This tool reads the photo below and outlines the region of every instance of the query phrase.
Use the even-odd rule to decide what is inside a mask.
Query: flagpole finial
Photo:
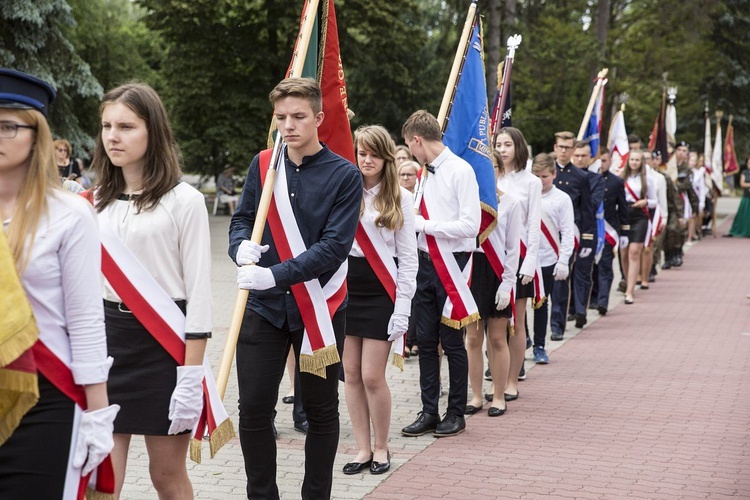
[[[667,88],[667,93],[669,101],[673,104],[676,99],[677,95],[677,88],[676,86],[672,86]]]
[[[709,111],[709,101],[707,100],[706,99],[705,104],[704,110],[707,114]]]
[[[515,52],[520,45],[522,41],[522,36],[519,34],[514,34],[507,39],[507,45],[506,43],[507,51],[507,57],[513,60]]]
[[[598,73],[597,78],[600,79],[604,79],[606,76],[608,72],[608,68],[604,68]]]

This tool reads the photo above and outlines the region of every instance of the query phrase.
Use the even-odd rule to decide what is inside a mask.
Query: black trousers
[[[0,499],[59,500],[64,496],[66,474],[70,452],[75,404],[40,373],[38,379],[40,397],[38,403],[23,416],[19,425],[9,438],[0,448]]]
[[[287,355],[292,345],[298,363],[304,330],[289,330],[287,326],[279,329],[258,314],[247,309],[240,332],[237,347],[237,367],[239,387],[239,433],[247,478],[247,494],[249,499],[279,499],[279,494],[276,479],[276,445],[272,425],[279,385],[284,373]],[[339,421],[338,378],[340,362],[327,367],[325,379],[302,371],[299,377],[299,391],[309,427],[305,444],[305,474],[300,498],[314,500],[331,498],[332,470],[339,439]],[[345,310],[340,310],[333,316],[333,325],[339,356],[342,354],[345,328]]]
[[[440,374],[438,351],[439,342],[448,361],[450,382],[447,412],[463,416],[466,407],[468,376],[468,364],[463,332],[443,324],[440,320],[447,295],[431,260],[426,258],[420,252],[417,280],[417,290],[413,299],[419,356],[421,399],[424,413],[439,414],[439,396]],[[462,269],[467,264],[470,253],[456,254],[456,260]]]
[[[608,306],[611,288],[614,277],[613,269],[614,253],[614,248],[609,244],[605,242],[600,261],[597,266],[598,270],[597,277],[598,282],[595,296],[592,290],[591,303],[596,306],[607,308]]]
[[[541,306],[533,311],[534,323],[534,346],[544,348],[548,324],[549,303],[551,299],[554,282],[553,272],[556,264],[544,267],[541,267],[542,278],[547,299]]]

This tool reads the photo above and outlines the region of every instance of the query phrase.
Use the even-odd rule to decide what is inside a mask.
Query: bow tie
[[[432,174],[435,174],[436,170],[434,166],[427,164],[429,165],[425,165],[426,170]]]

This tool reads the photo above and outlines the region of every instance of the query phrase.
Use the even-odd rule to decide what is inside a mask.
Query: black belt
[[[432,259],[429,253],[421,250],[418,250],[418,255],[423,258],[429,261],[433,260]],[[453,258],[458,258],[465,255],[470,252],[454,252],[451,254],[455,257]]]
[[[117,310],[124,313],[133,313],[124,303],[120,302],[115,302],[104,299],[103,301],[104,307]],[[184,311],[186,304],[186,300],[175,300],[174,302]]]

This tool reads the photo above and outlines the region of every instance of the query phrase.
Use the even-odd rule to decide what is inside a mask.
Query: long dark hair
[[[151,210],[157,206],[161,197],[175,187],[181,176],[181,157],[166,110],[160,98],[154,89],[144,83],[128,83],[111,90],[104,96],[100,109],[100,117],[106,106],[119,102],[131,109],[136,115],[145,121],[148,133],[148,140],[142,180],[143,191],[135,201],[137,210]],[[103,143],[100,123],[92,165],[97,174],[96,189],[98,202],[96,209],[100,212],[121,195],[126,187],[121,168],[114,166],[107,154]]]
[[[513,164],[507,166],[511,166],[516,171],[521,171],[525,169],[529,158],[529,153],[528,146],[522,133],[519,129],[512,127],[506,127],[499,130],[495,139],[496,140],[498,135],[505,134],[510,136],[514,144],[515,156]]]

